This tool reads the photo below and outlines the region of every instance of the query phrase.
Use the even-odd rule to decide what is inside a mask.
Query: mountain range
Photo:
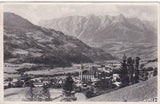
[[[60,31],[56,31],[55,29],[49,29],[35,25],[30,22],[26,19],[13,13],[9,13],[8,12],[4,13],[4,62],[9,63],[29,63],[46,64],[58,66],[68,66],[72,64],[73,63],[77,63],[92,62],[100,60],[106,60],[115,59],[112,55],[106,52],[99,48],[94,48],[87,45],[75,37],[67,35],[64,33]]]
[[[99,47],[107,52],[108,52],[115,56],[120,57],[125,53],[129,56],[134,56],[138,55],[146,59],[150,58],[154,58],[157,57],[157,29],[156,25],[148,21],[143,21],[137,18],[127,18],[122,14],[121,14],[117,16],[111,16],[107,15],[103,16],[97,16],[93,15],[85,16],[73,16],[63,17],[55,19],[49,20],[41,20],[38,25],[49,28],[53,28],[56,30],[64,32],[65,34],[73,36],[79,39],[85,43],[90,46]]]

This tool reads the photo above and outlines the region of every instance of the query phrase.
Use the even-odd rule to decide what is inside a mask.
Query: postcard
[[[3,50],[1,59],[2,89],[2,102],[17,103],[15,102],[26,103],[28,102],[33,103],[45,102],[43,103],[70,102],[75,103],[79,102],[92,103],[98,103],[131,102],[135,103],[139,102],[143,103],[150,102],[158,103],[158,57],[159,15],[159,6],[157,2],[149,3],[138,3],[132,2],[128,3],[87,2],[39,2],[2,2],[0,6],[1,13],[0,17],[1,21],[0,24],[2,32],[1,37],[2,50]]]

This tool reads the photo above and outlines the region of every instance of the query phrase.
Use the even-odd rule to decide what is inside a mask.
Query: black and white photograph
[[[15,101],[28,102],[157,102],[158,100],[158,29],[158,3],[104,3],[100,2],[92,3],[87,2],[79,3],[74,3],[3,3],[3,9],[3,81],[4,101],[17,102]]]

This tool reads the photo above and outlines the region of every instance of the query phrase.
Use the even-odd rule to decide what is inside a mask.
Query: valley
[[[146,89],[153,88],[154,90],[153,96],[156,97],[156,78],[158,69],[157,68],[157,34],[156,32],[157,28],[151,23],[146,21],[142,21],[137,18],[128,18],[121,14],[117,16],[98,16],[92,15],[86,16],[67,16],[67,17],[50,20],[44,20],[39,22],[39,26],[32,23],[28,20],[14,13],[6,12],[4,14],[4,82],[4,100],[9,101],[57,101],[73,99],[79,101],[93,101],[99,99],[110,101],[108,94],[112,93],[112,97],[111,101],[137,101],[147,99],[139,97],[138,100],[132,96],[137,96],[134,92],[130,91],[130,88],[134,90],[141,89],[139,86],[147,86],[147,84],[152,84],[152,80],[154,81],[153,86],[143,87]],[[68,77],[70,77],[73,81],[73,97],[67,99],[66,93],[64,88]],[[130,93],[130,98],[126,98],[124,99],[120,96],[125,89]],[[103,99],[105,95],[109,99]],[[145,93],[141,93],[143,97]],[[119,95],[114,94],[118,92]],[[116,97],[116,99],[112,98]]]

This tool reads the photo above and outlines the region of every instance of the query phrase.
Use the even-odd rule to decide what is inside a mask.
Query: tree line
[[[120,71],[120,75],[122,83],[122,85],[123,87],[131,84],[138,83],[139,81],[139,65],[140,57],[138,57],[138,56],[134,58],[130,57],[127,58],[125,54],[124,55],[122,59]]]

